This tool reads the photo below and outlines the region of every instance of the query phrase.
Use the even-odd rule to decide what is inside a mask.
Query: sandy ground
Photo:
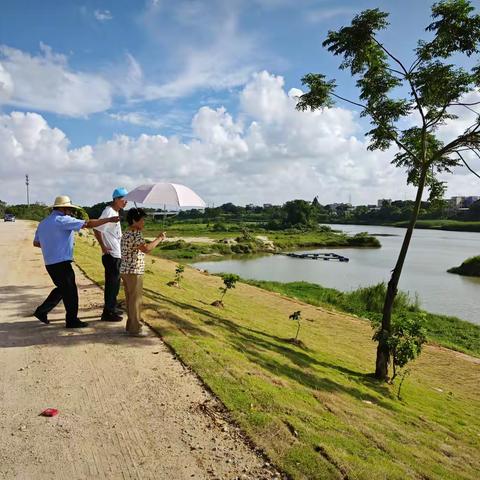
[[[28,222],[0,223],[0,479],[170,479],[269,479],[281,477],[261,455],[246,443],[240,431],[226,419],[221,406],[190,372],[173,356],[159,338],[151,332],[148,338],[130,338],[123,333],[124,324],[108,324],[99,321],[102,291],[76,270],[80,296],[80,318],[91,323],[87,329],[73,331],[64,329],[64,312],[62,303],[50,316],[52,322],[48,327],[29,315],[53,287],[43,265],[40,251],[31,246],[33,231]],[[50,419],[38,415],[49,407],[58,409],[60,414]]]

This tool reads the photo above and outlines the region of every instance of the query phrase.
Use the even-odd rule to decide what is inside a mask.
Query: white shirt
[[[99,231],[102,235],[103,242],[108,251],[108,254],[116,258],[121,258],[121,240],[122,234],[120,222],[114,223],[107,223],[98,227],[95,227],[95,230]],[[115,211],[111,206],[107,206],[104,210],[99,218],[101,219],[116,216],[118,216],[118,212]]]

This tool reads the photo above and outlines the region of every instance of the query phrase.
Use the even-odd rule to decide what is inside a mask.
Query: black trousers
[[[47,315],[62,299],[64,304],[66,312],[66,325],[77,323],[78,317],[78,293],[74,271],[70,262],[66,261],[46,266],[47,271],[56,287],[50,293],[47,298],[36,310],[37,313]]]
[[[105,270],[104,306],[104,314],[114,314],[116,309],[117,301],[117,297],[119,292],[121,280],[120,279],[120,269],[121,259],[112,256],[108,254],[102,255],[102,260]]]

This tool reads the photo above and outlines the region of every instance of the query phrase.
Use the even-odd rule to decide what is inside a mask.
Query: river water
[[[194,267],[208,270],[213,273],[225,272],[237,274],[244,278],[285,282],[304,281],[320,284],[324,286],[346,291],[388,280],[401,246],[405,229],[390,227],[347,225],[332,225],[332,228],[342,230],[350,234],[366,231],[373,235],[377,234],[382,245],[381,249],[334,248],[307,250],[311,252],[336,252],[351,259],[348,263],[333,261],[299,259],[278,255],[273,255],[242,259],[202,262],[195,263]],[[418,293],[422,308],[432,312],[456,316],[480,325],[480,279],[446,273],[447,268],[461,264],[466,258],[480,254],[480,232],[454,232],[434,230],[415,230],[400,281],[400,288],[412,294]]]

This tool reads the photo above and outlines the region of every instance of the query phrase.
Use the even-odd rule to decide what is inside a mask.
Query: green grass
[[[349,292],[343,292],[311,283],[303,282],[297,282],[285,283],[268,281],[242,280],[247,283],[267,290],[275,292],[318,306],[330,307],[362,317],[380,319],[385,295],[385,284],[380,284],[372,287],[362,288]],[[396,298],[394,306],[394,315],[404,312],[414,315],[420,312],[425,313],[425,326],[429,340],[443,346],[480,357],[480,326],[455,317],[425,312],[419,309],[417,299],[410,299],[406,293],[400,291]]]
[[[440,219],[436,220],[417,220],[415,228],[424,229],[435,229],[451,231],[463,231],[480,232],[480,221],[469,221],[449,220],[445,220]],[[402,221],[388,224],[392,226],[403,227],[408,227],[408,221]]]
[[[462,275],[467,276],[471,276],[480,277],[480,256],[476,256],[467,259],[459,266],[448,269],[448,272]]]
[[[222,279],[186,267],[181,289],[165,286],[174,276],[175,262],[149,257],[144,283],[144,318],[176,352],[179,357],[195,371],[229,409],[233,417],[258,446],[264,449],[272,460],[294,480],[339,479],[373,480],[388,479],[477,479],[480,468],[479,364],[471,357],[434,346],[426,346],[402,389],[402,401],[396,400],[396,387],[377,382],[370,375],[374,367],[375,345],[371,340],[372,331],[368,323],[352,316],[318,307],[249,285],[240,283],[224,297],[225,309],[214,308],[209,304],[218,297]],[[79,238],[76,249],[76,261],[91,278],[101,283],[104,273],[97,252],[88,240]],[[301,310],[303,319],[299,337],[305,347],[288,342],[296,333],[296,324],[287,317],[296,310]]]
[[[358,247],[380,247],[381,245],[377,238],[364,234],[350,236],[338,231],[322,231],[322,229],[303,231],[294,230],[272,231],[261,229],[255,224],[221,224],[228,230],[224,231],[215,231],[215,224],[177,222],[162,228],[161,223],[148,222],[145,227],[144,236],[149,237],[157,235],[162,229],[166,230],[168,237],[172,238],[176,237],[198,239],[206,238],[214,240],[215,243],[207,243],[201,241],[175,242],[167,242],[156,249],[154,254],[166,259],[194,261],[202,257],[209,256],[266,253],[270,251],[262,242],[256,240],[255,236],[265,236],[274,243],[277,250],[308,248],[351,246]],[[242,238],[238,245],[230,245],[223,243],[216,243],[224,239],[233,239]],[[243,239],[242,226],[249,228],[249,239]]]

